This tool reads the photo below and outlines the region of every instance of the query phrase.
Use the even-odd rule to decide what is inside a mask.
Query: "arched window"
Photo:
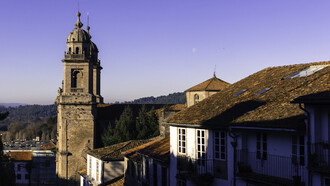
[[[79,47],[76,47],[76,54],[79,54]]]
[[[71,88],[77,88],[77,78],[79,71],[72,71],[71,82]]]
[[[68,53],[71,54],[71,47],[69,47]]]
[[[199,96],[200,95],[196,94],[194,96],[194,104],[198,103],[199,101]]]

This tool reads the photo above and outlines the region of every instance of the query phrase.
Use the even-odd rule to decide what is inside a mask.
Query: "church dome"
[[[81,15],[79,11],[77,14],[77,16],[78,18],[76,23],[75,24],[76,28],[70,33],[67,39],[67,42],[88,42],[90,41],[90,37],[89,33],[88,33],[80,27],[84,26],[83,25],[80,20],[80,15]]]
[[[67,42],[89,42],[90,40],[90,35],[84,30],[80,28],[77,28],[73,30],[69,35],[67,39]]]
[[[95,43],[91,41],[90,50],[93,52],[98,52],[98,49]]]

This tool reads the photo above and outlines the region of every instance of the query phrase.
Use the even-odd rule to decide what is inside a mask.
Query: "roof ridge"
[[[206,87],[205,88],[206,91],[208,87],[212,82],[212,80],[213,82],[216,77],[211,77],[213,78],[209,79],[210,80]]]
[[[103,158],[108,155],[115,152],[116,151],[117,151],[124,148],[125,147],[129,144],[130,144],[132,140],[124,142],[120,142],[122,143],[127,143],[120,148],[113,150],[105,155],[101,156],[101,158]],[[111,146],[120,144],[121,143],[119,143],[115,144],[111,145]],[[110,147],[110,146],[106,146],[109,147]]]

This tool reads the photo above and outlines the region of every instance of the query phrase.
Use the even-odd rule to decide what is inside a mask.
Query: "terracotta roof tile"
[[[56,149],[56,145],[51,141],[47,143],[40,146],[39,149],[40,150],[51,150]]]
[[[199,91],[203,90],[214,91],[218,91],[222,90],[227,87],[230,86],[230,83],[228,83],[220,79],[215,76],[213,76],[213,77],[193,87],[186,90],[185,92],[192,91]]]
[[[123,160],[123,156],[121,154],[122,152],[141,145],[146,143],[150,141],[150,139],[148,140],[133,140],[116,144],[109,146],[88,151],[87,153],[99,159],[104,160],[121,161]]]
[[[109,182],[111,183],[105,185],[109,186],[123,186],[124,184],[124,175],[122,175],[116,178]]]
[[[87,173],[87,169],[83,169],[79,171],[78,170],[78,174],[82,176],[86,175]]]
[[[126,157],[134,160],[139,161],[140,158],[138,154],[136,153],[140,150],[144,148],[157,142],[159,138],[153,138],[153,140],[149,142],[142,145],[138,146],[134,148],[132,148],[126,151],[122,152],[122,156],[123,155]]]
[[[286,78],[290,75],[300,71],[312,65],[330,65],[330,61],[324,62],[312,63],[266,68],[253,74],[235,83],[218,93],[202,101],[197,104],[178,113],[166,120],[167,123],[174,124],[187,124],[217,127],[225,127],[229,125],[257,126],[268,127],[293,128],[304,128],[304,116],[302,111],[297,104],[289,103],[294,99],[301,96],[330,90],[330,66],[328,66],[306,77],[290,78]],[[272,88],[268,91],[259,95],[256,94],[266,88]],[[240,95],[235,96],[235,94],[244,89],[249,89]]]
[[[170,159],[170,136],[169,136],[162,139],[158,140],[151,144],[147,145],[139,150],[138,153],[145,155],[146,155],[149,157],[162,161],[166,163],[169,163]]]
[[[16,151],[14,152],[9,152],[5,155],[8,157],[12,160],[15,161],[31,161],[32,159],[32,151]]]

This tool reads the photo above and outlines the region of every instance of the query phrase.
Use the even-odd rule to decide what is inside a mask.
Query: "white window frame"
[[[257,151],[256,156],[257,156],[256,158],[260,160],[267,160],[267,154],[268,156],[267,149],[268,149],[267,138],[268,138],[267,133],[257,133],[256,140]]]
[[[99,160],[96,160],[96,181],[99,181]]]
[[[226,132],[224,131],[214,131],[214,159],[221,160],[226,160],[226,143],[227,141],[226,136]]]
[[[206,164],[206,156],[207,152],[206,147],[207,149],[206,134],[206,130],[202,129],[197,129],[196,132],[196,145],[198,165],[203,166],[207,165]]]
[[[186,144],[187,146],[186,139],[187,132],[186,128],[178,128],[178,154],[186,154]]]
[[[91,178],[92,174],[92,158],[93,157],[89,156],[89,175]]]

